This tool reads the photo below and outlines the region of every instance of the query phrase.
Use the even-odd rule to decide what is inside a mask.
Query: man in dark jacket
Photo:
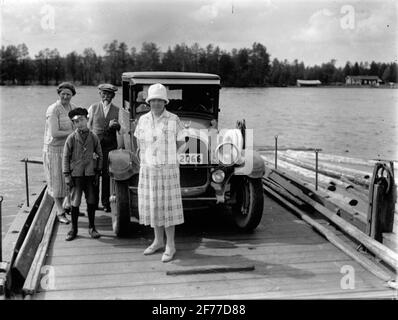
[[[95,227],[95,211],[96,209],[95,186],[98,182],[99,175],[102,167],[102,154],[100,142],[97,136],[87,128],[87,110],[82,108],[76,108],[69,112],[68,116],[74,123],[76,130],[67,137],[64,147],[63,155],[62,168],[65,178],[65,183],[69,186],[71,193],[71,204],[72,228],[68,233],[66,239],[68,241],[72,240],[77,236],[79,209],[83,192],[84,192],[87,203],[87,209],[89,221],[89,233],[92,238],[99,238],[100,236]]]
[[[97,135],[100,140],[103,154],[103,163],[101,187],[101,201],[105,211],[111,212],[109,199],[110,195],[110,180],[108,168],[108,155],[111,150],[117,149],[117,131],[119,131],[121,127],[119,123],[119,108],[112,103],[112,99],[114,98],[117,88],[110,84],[102,84],[98,86],[101,101],[91,105],[88,111],[89,115],[88,127]],[[99,186],[97,186],[96,191],[97,207],[99,200]]]

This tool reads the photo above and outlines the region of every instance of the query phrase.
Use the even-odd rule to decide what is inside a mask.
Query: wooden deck
[[[394,290],[387,288],[384,282],[374,276],[322,237],[304,222],[266,195],[263,218],[259,227],[252,234],[244,234],[236,231],[224,213],[212,212],[191,214],[186,217],[186,224],[177,227],[176,238],[177,254],[175,260],[165,264],[160,261],[161,253],[146,257],[141,253],[151,243],[152,229],[136,225],[136,230],[132,237],[127,239],[116,238],[111,229],[111,214],[97,211],[97,228],[104,236],[96,240],[89,238],[87,231],[87,217],[79,217],[79,237],[70,243],[63,240],[70,226],[56,225],[49,249],[45,265],[53,267],[55,279],[54,288],[47,290],[42,289],[32,298],[37,299],[286,299],[381,298],[393,299],[397,297]],[[217,267],[244,267],[253,265],[255,270],[238,272],[183,275],[166,275],[167,271]],[[355,271],[355,289],[342,289],[340,284],[343,276],[340,269],[346,265],[352,266]]]

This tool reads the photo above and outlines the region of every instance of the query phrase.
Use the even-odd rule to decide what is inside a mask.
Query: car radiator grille
[[[180,168],[180,181],[181,187],[191,187],[202,186],[207,184],[208,178],[208,168],[201,168],[200,165],[196,167],[181,165]],[[196,138],[190,137],[188,142],[186,140],[188,148],[184,153],[201,153],[203,157],[203,163],[204,165],[208,164],[208,150],[206,144],[201,140]]]
[[[208,180],[208,169],[206,168],[199,168],[201,167],[195,168],[188,168],[181,166],[180,167],[180,184],[182,188],[187,187],[193,187],[202,186],[206,184]]]

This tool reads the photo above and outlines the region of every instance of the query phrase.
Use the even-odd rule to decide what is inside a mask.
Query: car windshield
[[[169,100],[169,104],[165,107],[169,111],[177,113],[188,113],[192,112],[213,115],[217,106],[219,88],[211,85],[165,85],[167,92],[167,96]],[[145,105],[145,99],[147,96],[149,85],[145,85],[141,86],[136,86],[137,91],[135,104],[137,113],[145,112],[149,110],[149,106]]]

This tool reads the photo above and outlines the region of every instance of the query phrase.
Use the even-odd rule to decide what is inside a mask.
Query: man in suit
[[[101,101],[93,104],[88,108],[89,116],[88,127],[97,135],[100,141],[103,154],[103,166],[101,180],[101,201],[105,212],[109,212],[111,211],[109,199],[110,195],[110,180],[108,168],[108,155],[111,150],[117,149],[117,131],[119,131],[121,127],[119,123],[119,108],[112,103],[112,101],[118,88],[110,84],[105,83],[98,86]],[[96,187],[96,202],[98,207],[99,197],[99,186]]]

